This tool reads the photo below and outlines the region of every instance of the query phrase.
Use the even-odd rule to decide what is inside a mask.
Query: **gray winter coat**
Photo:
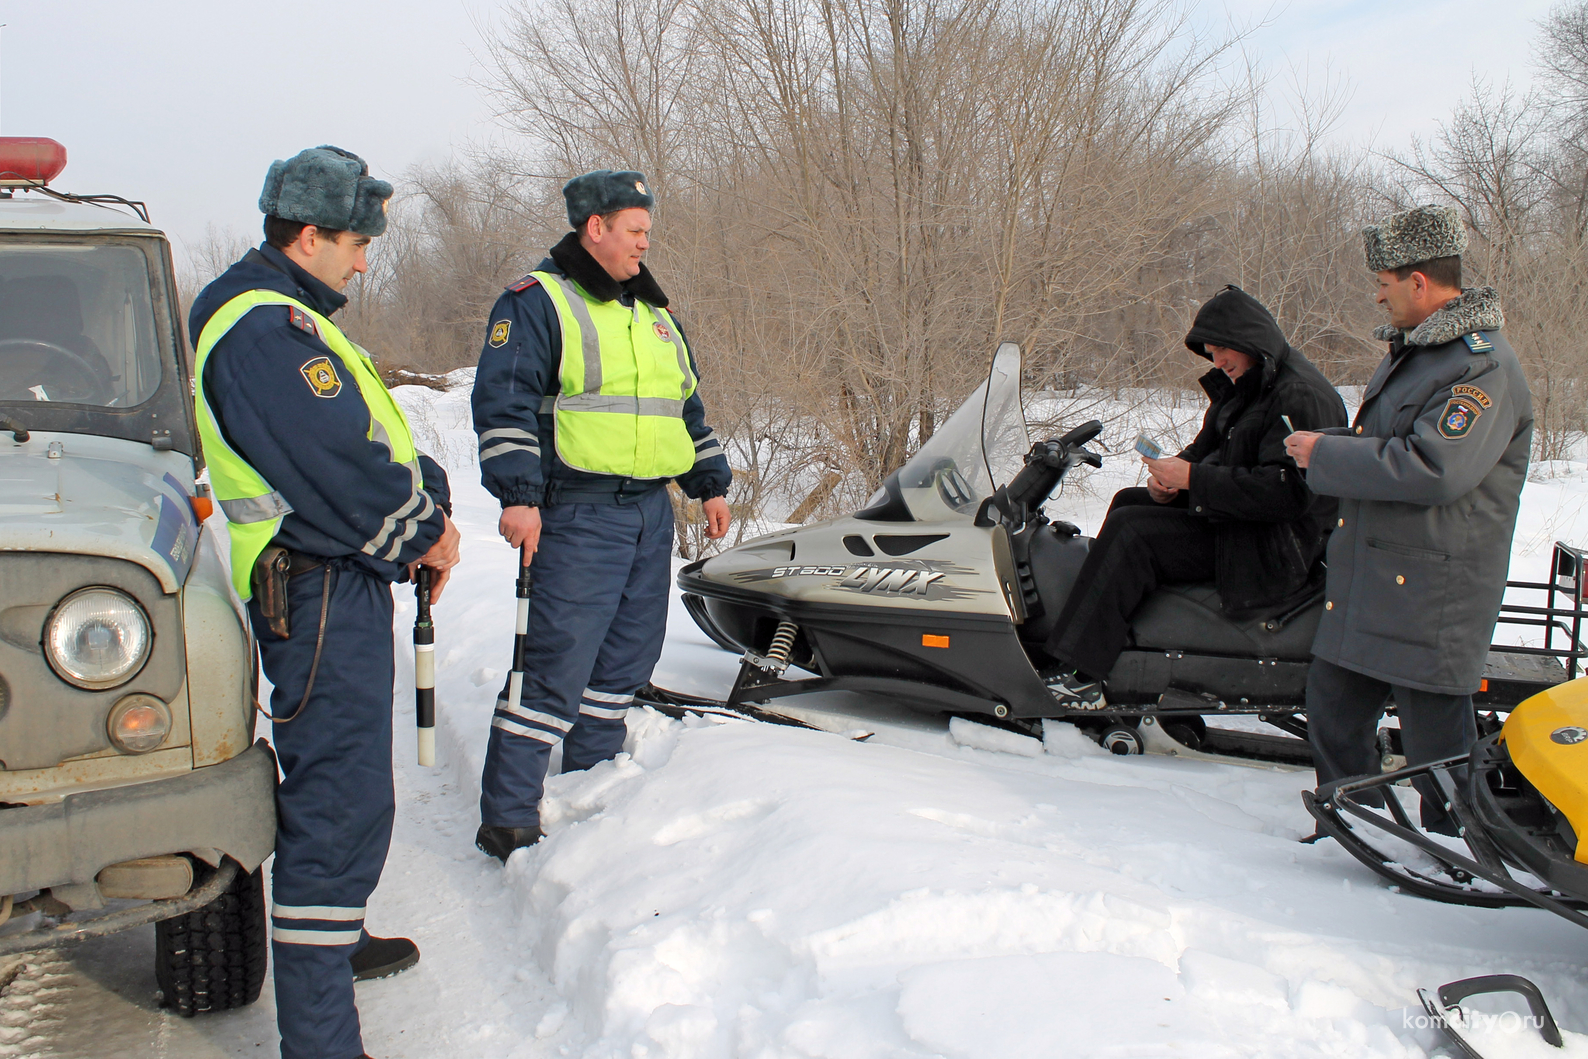
[[[1353,428],[1328,429],[1313,450],[1306,481],[1317,494],[1339,497],[1338,521],[1327,548],[1326,608],[1314,644],[1314,656],[1377,679],[1435,693],[1466,694],[1478,690],[1507,575],[1511,542],[1528,460],[1533,421],[1529,389],[1515,353],[1499,332],[1505,319],[1493,288],[1468,289],[1406,335],[1385,326],[1375,336],[1392,340],[1389,353],[1369,383]]]

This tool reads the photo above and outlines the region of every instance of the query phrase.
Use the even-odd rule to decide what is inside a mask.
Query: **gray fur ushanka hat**
[[[1362,231],[1367,270],[1377,273],[1444,257],[1460,256],[1466,248],[1467,236],[1459,212],[1451,207],[1426,205],[1392,215],[1381,224],[1365,227]]]
[[[334,146],[326,145],[302,151],[290,159],[272,162],[258,204],[263,214],[327,229],[352,231],[371,238],[381,235],[386,227],[386,205],[393,193],[392,184],[369,176],[368,164],[357,155]]]
[[[569,221],[572,228],[579,230],[592,215],[603,215],[629,208],[653,209],[655,199],[646,186],[644,174],[634,171],[595,170],[573,178],[562,189],[566,201]]]

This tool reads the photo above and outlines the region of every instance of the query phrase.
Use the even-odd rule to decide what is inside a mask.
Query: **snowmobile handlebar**
[[[1066,448],[1071,448],[1089,443],[1101,433],[1103,429],[1102,421],[1094,419],[1080,425],[1059,438],[1059,443]]]
[[[1058,438],[1035,442],[1025,457],[1025,465],[1011,481],[997,490],[982,503],[975,520],[977,525],[993,525],[991,513],[995,509],[1009,525],[1018,527],[1041,517],[1040,508],[1070,469],[1078,463],[1101,467],[1101,457],[1081,446],[1101,434],[1103,423],[1093,419]]]

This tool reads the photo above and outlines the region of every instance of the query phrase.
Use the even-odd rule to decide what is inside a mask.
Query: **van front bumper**
[[[276,762],[270,747],[262,740],[228,761],[173,777],[69,795],[52,804],[0,809],[0,896],[44,889],[90,886],[105,866],[143,857],[189,852],[214,865],[227,855],[239,862],[245,872],[252,872],[273,851],[276,826],[275,800]]]

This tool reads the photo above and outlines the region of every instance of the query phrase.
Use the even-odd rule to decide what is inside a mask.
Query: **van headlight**
[[[113,745],[125,754],[141,754],[154,750],[165,741],[171,730],[171,713],[164,702],[147,694],[135,693],[120,700],[112,709],[107,720],[107,733]]]
[[[126,682],[140,670],[149,656],[152,637],[150,624],[141,607],[126,593],[106,587],[89,587],[72,592],[57,605],[44,628],[44,651],[53,670],[66,682],[87,690],[102,690]]]

